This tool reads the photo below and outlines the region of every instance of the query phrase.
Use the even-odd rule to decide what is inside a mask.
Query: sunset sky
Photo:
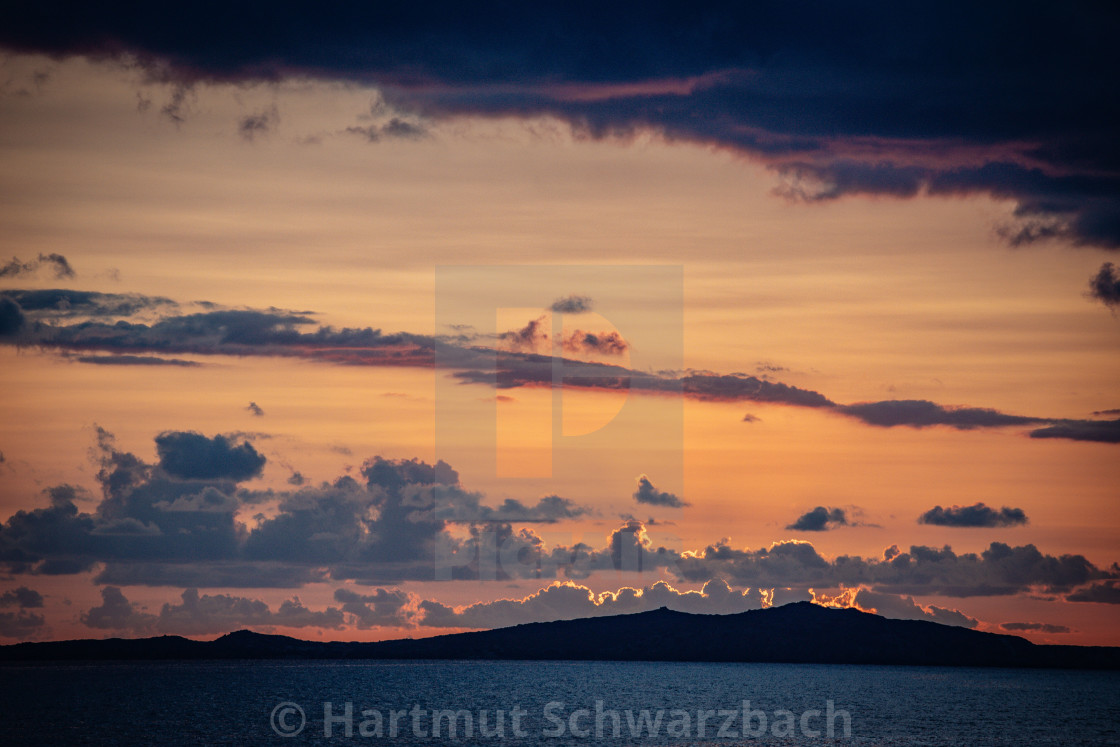
[[[869,2],[745,4],[730,10],[696,4],[449,5],[243,8],[235,4],[64,10],[43,2],[5,13],[0,39],[0,642],[170,634],[208,638],[242,628],[320,639],[372,640],[658,608],[723,614],[804,599],[1061,643],[1120,646],[1120,163],[1119,12],[1102,4],[931,5],[919,10]]]

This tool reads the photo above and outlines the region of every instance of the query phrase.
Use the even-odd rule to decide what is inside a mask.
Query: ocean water
[[[556,745],[620,744],[961,746],[1004,745],[1120,745],[1120,673],[1002,669],[771,664],[567,662],[467,662],[209,661],[199,662],[9,665],[0,667],[0,744],[68,745],[209,744],[449,744]]]

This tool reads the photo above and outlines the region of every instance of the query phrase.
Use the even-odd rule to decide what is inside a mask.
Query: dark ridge
[[[698,615],[662,609],[636,614],[528,624],[501,629],[381,642],[317,642],[241,630],[205,643],[177,637],[24,643],[0,647],[0,661],[212,659],[456,659],[750,662],[1120,669],[1120,648],[1037,645],[1017,636],[989,633],[924,621],[894,620],[852,609],[831,609],[806,602],[731,615]]]

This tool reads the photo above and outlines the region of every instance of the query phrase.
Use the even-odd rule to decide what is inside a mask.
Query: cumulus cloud
[[[850,524],[844,510],[840,508],[829,508],[818,506],[800,516],[797,520],[785,527],[789,530],[800,531],[826,531]]]
[[[674,508],[679,508],[691,505],[675,494],[657,489],[644,473],[637,478],[637,488],[632,497],[639,503],[650,505]]]
[[[853,601],[855,606],[863,611],[872,612],[888,618],[910,620],[925,620],[943,624],[969,628],[978,626],[978,621],[957,610],[943,608],[934,605],[922,606],[909,596],[879,593],[862,587],[856,594]]]
[[[0,596],[0,637],[14,638],[24,640],[36,637],[46,626],[44,615],[28,611],[28,610],[42,608],[44,604],[42,594],[25,586],[5,591]],[[16,611],[8,611],[4,608],[16,608]]]
[[[797,541],[780,542],[755,550],[734,548],[724,541],[695,552],[687,552],[674,559],[671,568],[682,580],[701,581],[719,577],[732,583],[762,587],[816,588],[821,589],[864,586],[883,593],[961,597],[1012,595],[1038,589],[1048,593],[1068,593],[1090,582],[1120,577],[1120,568],[1098,568],[1082,555],[1071,554],[1056,556],[1044,554],[1033,545],[1013,546],[994,541],[981,553],[956,553],[948,546],[937,548],[915,545],[904,552],[893,546],[880,558],[840,555],[830,560],[824,557],[809,543]]]
[[[424,614],[420,626],[437,627],[494,628],[534,622],[635,613],[666,607],[679,611],[704,614],[728,614],[761,608],[760,595],[750,593],[750,589],[734,590],[721,580],[707,582],[700,591],[679,591],[662,580],[641,588],[628,587],[596,594],[589,587],[571,582],[556,582],[522,599],[502,599],[490,602],[480,602],[456,609],[432,600],[424,600],[419,605]]]
[[[587,296],[573,294],[568,296],[556,299],[549,307],[551,311],[558,313],[573,314],[577,314],[589,312],[593,310],[593,300]]]
[[[1018,508],[1003,507],[998,510],[987,506],[982,501],[970,506],[952,506],[948,508],[937,506],[922,514],[918,519],[918,523],[951,527],[1009,527],[1028,524],[1028,518],[1023,510]]]
[[[168,431],[157,436],[155,440],[161,468],[171,475],[179,478],[204,480],[225,479],[243,481],[260,475],[266,460],[251,444],[244,442],[239,444],[222,435],[209,437],[193,432]]]
[[[1089,292],[1091,297],[1099,301],[1110,308],[1120,306],[1120,272],[1112,262],[1104,262],[1095,276],[1089,280]]]
[[[286,600],[274,611],[263,601],[228,594],[200,595],[196,589],[183,590],[179,604],[164,603],[157,615],[145,612],[127,599],[119,588],[108,586],[101,589],[102,603],[80,614],[80,620],[86,626],[94,629],[189,636],[211,635],[249,627],[315,627],[341,630],[344,624],[344,615],[338,608],[330,607],[320,611],[310,610],[296,597]]]
[[[55,575],[96,571],[95,582],[108,587],[142,585],[187,588],[292,588],[328,580],[384,587],[408,580],[539,579],[580,580],[602,571],[659,572],[683,582],[700,583],[718,579],[739,587],[783,589],[802,596],[808,588],[866,587],[882,593],[968,597],[1038,592],[1070,595],[1071,601],[1088,601],[1116,593],[1112,581],[1120,577],[1120,568],[1099,568],[1080,555],[1046,555],[1032,545],[1013,547],[996,541],[979,554],[915,545],[904,551],[892,546],[879,558],[842,555],[826,559],[808,542],[787,541],[756,549],[733,547],[728,539],[695,551],[656,545],[641,522],[630,521],[610,532],[602,543],[548,544],[527,523],[584,517],[588,510],[558,496],[492,505],[460,483],[458,474],[449,464],[371,457],[354,476],[283,490],[249,490],[238,486],[230,470],[173,472],[117,449],[110,434],[99,430],[97,479],[103,495],[93,512],[80,511],[81,491],[69,485],[48,490],[49,506],[18,511],[0,525],[0,563],[8,574]],[[669,500],[652,484],[637,486],[666,505]],[[250,527],[238,518],[246,509],[260,512]],[[198,435],[212,449],[215,440]]]
[[[369,594],[361,594],[348,588],[338,588],[334,594],[334,599],[341,604],[341,611],[351,616],[358,628],[365,629],[384,626],[395,627],[414,627],[419,614],[418,609],[418,601],[415,595],[396,589],[376,588]]]
[[[101,589],[102,603],[80,614],[79,618],[86,627],[102,630],[123,630],[140,631],[150,629],[154,623],[155,616],[135,609],[133,605],[124,595],[120,588],[108,586]]]

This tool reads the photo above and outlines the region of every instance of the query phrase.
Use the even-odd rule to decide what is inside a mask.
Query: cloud
[[[46,622],[43,614],[31,613],[21,609],[17,612],[0,612],[0,636],[21,640],[29,640],[39,635],[46,627]]]
[[[691,505],[674,494],[658,490],[644,473],[637,478],[638,487],[632,497],[639,503],[651,505],[675,508],[679,508]]]
[[[290,356],[343,365],[438,367],[449,370],[458,381],[506,389],[529,386],[554,387],[554,358],[536,352],[548,339],[543,316],[498,336],[499,349],[471,345],[458,336],[448,339],[405,333],[383,334],[379,329],[316,327],[310,313],[267,309],[213,310],[195,314],[166,315],[150,325],[121,319],[112,323],[99,317],[162,313],[177,308],[172,300],[155,297],[57,290],[11,291],[0,297],[0,340],[13,344],[35,344],[64,351],[108,350],[108,356],[80,358],[90,362],[149,365],[134,353],[155,353],[164,361],[186,364],[163,356],[173,353],[246,356]],[[563,358],[563,387],[629,391],[644,394],[672,394],[709,402],[754,402],[827,409],[878,427],[925,427],[943,425],[961,430],[1036,425],[1032,437],[1120,443],[1120,421],[1060,420],[1004,414],[994,409],[940,405],[926,400],[897,400],[841,405],[818,392],[742,373],[722,374],[700,371],[650,373],[612,364]],[[576,342],[584,351],[619,353],[627,343],[615,334],[583,334]],[[73,316],[86,319],[66,324]]]
[[[374,589],[372,594],[360,594],[348,588],[338,588],[334,594],[334,599],[342,604],[341,611],[352,616],[358,628],[363,629],[385,626],[394,627],[414,627],[418,616],[417,600],[415,596],[406,592],[381,588]]]
[[[350,126],[345,129],[346,133],[361,136],[371,143],[376,143],[385,138],[416,140],[425,138],[430,134],[424,125],[397,117],[393,117],[386,122],[379,124],[373,124],[362,126]]]
[[[102,603],[80,614],[79,618],[84,625],[91,628],[103,630],[128,630],[139,631],[151,628],[155,620],[154,616],[135,609],[119,588],[111,586],[101,588]]]
[[[85,626],[96,629],[142,633],[158,632],[164,634],[188,636],[210,635],[250,627],[315,627],[341,630],[344,624],[344,614],[337,608],[329,607],[321,611],[313,611],[305,607],[297,596],[286,600],[274,612],[264,601],[226,594],[200,595],[196,589],[183,590],[180,604],[164,603],[158,615],[143,612],[127,599],[118,587],[108,586],[101,590],[102,604],[80,614],[79,618]]]
[[[976,628],[978,621],[957,610],[947,609],[933,605],[921,606],[911,597],[880,593],[862,587],[854,597],[854,605],[863,611],[872,612],[889,618],[908,620],[926,620],[942,624],[970,628]]]
[[[850,524],[844,510],[840,508],[829,508],[818,506],[799,517],[796,521],[784,528],[788,530],[801,531],[826,531]]]
[[[1105,262],[1100,268],[1097,274],[1091,278],[1089,284],[1091,297],[1111,308],[1120,305],[1120,273],[1112,262]]]
[[[501,333],[498,339],[507,345],[510,351],[517,352],[533,352],[544,342],[548,340],[549,336],[544,326],[548,316],[541,316],[528,322],[522,328]]]
[[[238,122],[238,132],[244,140],[251,142],[257,137],[268,133],[274,129],[279,122],[279,113],[277,107],[274,105],[269,108],[240,118]]]
[[[565,297],[558,298],[549,306],[550,310],[557,313],[572,314],[586,313],[593,310],[593,300],[587,296],[573,294]]]
[[[1035,631],[1050,634],[1064,634],[1074,632],[1069,626],[1035,622],[1003,622],[999,627],[1003,630],[1010,632]]]
[[[735,586],[787,590],[802,597],[807,590],[864,587],[883,593],[964,597],[1006,595],[1036,591],[1085,597],[1115,592],[1089,585],[1120,578],[1120,568],[1099,568],[1080,555],[1045,555],[1032,545],[1014,547],[994,541],[983,553],[956,553],[949,547],[910,546],[908,553],[891,546],[880,558],[841,555],[826,559],[808,542],[787,541],[756,549],[733,547],[727,539],[694,551],[655,545],[641,522],[629,521],[609,533],[602,544],[549,545],[525,523],[569,520],[588,515],[588,509],[558,496],[546,496],[534,502],[508,499],[494,506],[460,484],[458,472],[444,462],[372,457],[354,476],[282,490],[248,490],[234,482],[244,471],[176,472],[146,461],[116,448],[110,433],[98,430],[98,479],[103,497],[92,512],[79,511],[82,490],[62,484],[44,492],[50,505],[16,512],[0,525],[0,564],[9,575],[65,575],[94,571],[97,584],[115,587],[141,585],[186,588],[292,588],[329,581],[384,587],[406,581],[505,579],[585,579],[599,571],[659,571],[682,582],[699,583],[720,579]],[[194,434],[206,449],[184,449],[191,456],[217,446],[223,458],[237,446]],[[637,488],[668,501],[648,479]],[[238,519],[248,511],[257,513],[250,527]]]
[[[24,263],[14,256],[6,265],[0,265],[0,278],[37,274],[40,269],[47,268],[52,272],[55,278],[73,278],[76,274],[66,257],[58,253],[40,254],[34,259]]]
[[[1106,604],[1120,604],[1120,581],[1112,579],[1089,585],[1065,596],[1066,601],[1073,602],[1101,603]]]
[[[1077,2],[1059,12],[1043,2],[1019,7],[1011,16],[998,7],[965,3],[914,5],[881,1],[852,6],[824,6],[807,15],[799,5],[694,7],[653,13],[648,5],[622,2],[586,14],[580,6],[481,4],[467,13],[453,4],[399,9],[389,17],[355,6],[288,8],[267,18],[269,34],[260,34],[261,14],[244,10],[224,14],[220,30],[198,18],[153,7],[61,13],[52,5],[24,5],[8,14],[0,34],[0,45],[15,52],[112,60],[144,69],[150,79],[174,86],[164,114],[182,122],[192,87],[202,83],[246,84],[309,79],[361,84],[382,89],[385,108],[432,120],[473,117],[557,118],[589,138],[628,138],[641,131],[745,154],[767,165],[784,181],[783,192],[817,201],[863,194],[895,196],[982,194],[1015,204],[1013,221],[1001,231],[1012,244],[1056,238],[1115,249],[1120,243],[1117,166],[1120,156],[1113,138],[1116,105],[1107,92],[1118,71],[1110,44],[1120,27],[1117,15],[1095,3]],[[378,126],[377,137],[418,126],[400,118]],[[297,38],[316,38],[315,45],[285,43]],[[1047,54],[1039,54],[1037,40],[1045,38]]]
[[[1069,420],[1055,421],[1054,425],[1034,430],[1030,434],[1031,438],[1039,439],[1052,438],[1058,438],[1082,441],[1106,443],[1120,443],[1120,418],[1111,421]]]
[[[937,506],[919,516],[918,523],[951,527],[1009,527],[1028,524],[1028,518],[1023,510],[1018,508],[1003,507],[997,510],[987,506],[982,501],[970,506],[954,506],[947,508]]]
[[[246,409],[248,411],[253,415],[257,417],[265,416],[265,411],[254,402],[250,402]]]
[[[778,542],[758,550],[732,548],[728,542],[722,541],[696,552],[684,552],[669,564],[675,574],[683,580],[697,582],[719,577],[731,583],[763,587],[814,588],[821,589],[865,586],[883,593],[961,597],[1013,595],[1039,589],[1051,594],[1071,592],[1087,583],[1120,576],[1120,568],[1100,569],[1083,556],[1070,554],[1057,556],[1043,554],[1033,544],[1015,547],[994,541],[981,553],[956,553],[948,546],[937,548],[915,545],[905,552],[893,546],[879,559],[840,555],[830,560],[820,555],[810,543],[797,541]]]
[[[149,356],[123,355],[97,355],[93,356],[79,356],[73,359],[83,363],[102,365],[149,366],[162,366],[195,367],[203,365],[197,362],[174,358],[165,358]]]
[[[243,481],[260,475],[266,459],[248,443],[237,444],[221,434],[210,438],[194,432],[168,431],[157,436],[155,441],[160,460],[160,467],[170,474],[179,478],[204,480],[223,479]]]
[[[680,591],[663,581],[639,588],[627,587],[595,594],[589,587],[569,582],[556,582],[522,599],[502,599],[490,602],[480,602],[456,609],[432,600],[425,600],[418,604],[424,615],[419,624],[425,627],[495,628],[527,623],[642,612],[667,607],[674,610],[704,614],[729,614],[761,608],[760,597],[746,589],[737,592],[720,580],[714,580],[705,584],[700,591]]]
[[[945,425],[961,430],[968,430],[981,427],[997,427],[1030,424],[1043,422],[1043,419],[1010,415],[992,409],[968,407],[948,407],[924,400],[889,400],[837,406],[837,411],[858,419],[868,424],[883,427],[906,426],[918,428],[940,425]]]
[[[169,298],[136,294],[121,294],[63,289],[16,290],[3,290],[3,295],[16,301],[23,310],[36,321],[70,319],[77,317],[130,317],[150,310],[165,311],[173,309],[178,305]]]
[[[25,586],[21,586],[17,588],[0,593],[0,607],[10,607],[15,606],[21,609],[38,608],[43,607],[43,598],[40,593]]]
[[[594,333],[576,329],[563,340],[563,348],[566,352],[583,353],[597,353],[609,355],[621,355],[629,349],[629,344],[616,331]]]
[[[761,422],[761,418],[750,413],[745,413],[742,419],[742,422],[752,423],[757,422]]]
[[[25,315],[17,301],[5,295],[0,295],[0,338],[15,338],[25,328]]]

